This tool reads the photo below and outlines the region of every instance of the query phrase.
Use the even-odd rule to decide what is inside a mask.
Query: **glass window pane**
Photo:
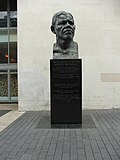
[[[8,78],[7,74],[0,74],[0,100],[4,99],[2,98],[4,97],[8,97]]]
[[[0,42],[8,42],[8,31],[6,30],[0,30]]]
[[[10,0],[10,27],[17,27],[17,0]]]
[[[14,30],[10,30],[10,42],[17,42],[17,30],[16,29]]]
[[[0,0],[0,28],[7,27],[7,1],[6,0],[2,0],[1,2]]]
[[[10,11],[17,11],[17,0],[10,0]]]
[[[11,74],[17,74],[17,70],[11,70]]]
[[[0,63],[8,63],[8,43],[2,42],[4,43],[0,43]]]
[[[17,12],[15,11],[10,11],[10,27],[17,27]]]
[[[11,97],[17,97],[18,95],[18,87],[17,78],[17,74],[11,74],[10,77],[10,89]]]
[[[10,42],[10,63],[17,63],[17,43],[15,42]]]
[[[0,74],[6,74],[7,72],[7,70],[0,70]]]

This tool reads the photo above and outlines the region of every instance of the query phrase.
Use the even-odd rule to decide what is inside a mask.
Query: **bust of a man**
[[[56,33],[56,42],[53,46],[53,59],[77,59],[78,57],[78,45],[75,41],[74,43],[73,39],[75,31],[75,26],[73,17],[70,13],[63,11],[57,13],[53,16],[52,21],[51,30],[55,35]]]

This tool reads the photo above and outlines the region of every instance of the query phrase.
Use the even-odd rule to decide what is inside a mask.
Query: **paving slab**
[[[62,127],[50,126],[50,111],[35,111],[23,112],[21,113],[17,111],[11,111],[4,115],[0,119],[0,124],[4,126],[3,131],[1,128],[0,137],[0,160],[120,160],[120,109],[113,109],[109,110],[83,110],[83,117],[84,121],[82,126],[76,127],[71,126],[67,127],[61,126]]]

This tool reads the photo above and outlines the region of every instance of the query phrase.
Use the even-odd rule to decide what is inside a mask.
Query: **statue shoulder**
[[[73,42],[74,46],[78,48],[78,43],[74,41]]]
[[[61,49],[57,44],[58,43],[54,43],[53,46],[53,53],[61,53],[62,52]]]

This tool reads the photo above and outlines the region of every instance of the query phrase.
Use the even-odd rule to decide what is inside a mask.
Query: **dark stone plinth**
[[[82,60],[80,59],[53,59],[55,60],[50,60],[50,71],[51,89],[51,124],[82,124]]]
[[[96,128],[96,126],[90,113],[91,112],[87,110],[83,110],[82,113],[82,124],[51,124],[50,112],[48,111],[39,111],[40,117],[42,114],[42,117],[41,117],[39,122],[37,124],[35,128],[38,129],[42,129],[40,128],[44,129],[48,129],[50,128],[57,129],[62,129],[60,128],[65,129],[73,129],[88,128]]]

